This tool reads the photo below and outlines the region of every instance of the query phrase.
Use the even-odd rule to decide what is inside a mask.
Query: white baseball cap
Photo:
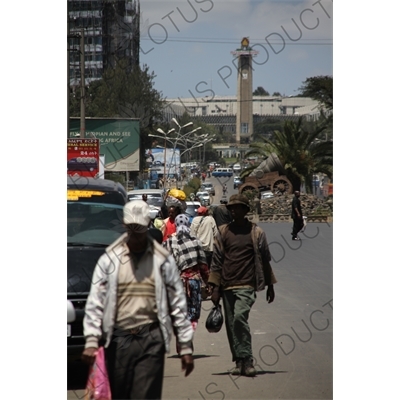
[[[133,200],[125,204],[123,211],[123,220],[125,224],[137,224],[142,225],[147,227],[151,221],[150,210],[149,205],[145,202],[141,200]]]

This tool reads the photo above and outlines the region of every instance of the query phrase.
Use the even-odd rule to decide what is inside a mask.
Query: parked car
[[[196,196],[199,198],[202,205],[209,206],[211,203],[210,195],[208,191],[200,191],[196,193]]]
[[[186,205],[187,207],[185,213],[189,218],[190,223],[192,222],[193,218],[197,216],[197,210],[201,205],[201,203],[197,201],[186,201]]]
[[[216,196],[215,195],[215,188],[213,184],[209,182],[208,182],[201,184],[201,190],[204,191],[208,191],[210,195]]]
[[[145,194],[147,195],[147,202],[150,207],[150,214],[153,221],[157,217],[160,211],[164,201],[164,189],[140,189],[136,190],[132,190],[127,193],[128,199],[129,201],[138,200],[142,200],[142,195]]]
[[[235,176],[234,179],[234,189],[238,188],[243,182],[240,178],[239,176]]]
[[[67,319],[67,360],[72,361],[80,358],[85,342],[83,334],[83,323],[84,311],[92,280],[93,271],[98,260],[108,246],[116,240],[125,230],[123,223],[123,207],[128,200],[126,191],[120,183],[105,179],[68,177],[67,184],[67,301],[70,315]]]
[[[270,191],[264,191],[266,192],[262,192],[261,195],[261,199],[266,199],[273,198],[274,196],[274,194]]]

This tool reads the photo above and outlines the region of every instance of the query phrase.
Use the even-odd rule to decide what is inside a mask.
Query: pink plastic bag
[[[112,400],[111,393],[106,365],[105,360],[104,348],[100,347],[96,355],[96,359],[92,366],[90,367],[89,372],[88,380],[86,385],[85,400]]]

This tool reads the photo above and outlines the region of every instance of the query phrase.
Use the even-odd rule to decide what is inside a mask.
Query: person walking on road
[[[231,372],[232,375],[241,375],[252,377],[256,375],[253,358],[251,333],[248,321],[250,311],[256,299],[256,292],[264,290],[267,285],[266,300],[269,304],[275,300],[274,284],[277,282],[270,264],[271,257],[265,233],[261,228],[247,219],[246,215],[250,210],[249,200],[243,194],[231,195],[227,208],[232,212],[233,222],[220,226],[214,245],[214,249],[209,278],[209,292],[212,302],[217,306],[222,295],[226,330],[233,361],[236,365]]]
[[[198,216],[194,217],[191,224],[190,229],[190,235],[197,237],[201,241],[206,257],[208,265],[210,268],[213,251],[213,246],[215,237],[218,232],[218,229],[215,221],[213,217],[208,214],[208,208],[202,206],[197,209]]]
[[[216,207],[213,211],[213,215],[212,215],[215,220],[218,229],[222,225],[230,223],[232,220],[232,216],[227,207],[225,206],[228,204],[228,200],[226,196],[223,196],[220,201],[220,205]]]
[[[200,317],[202,297],[201,294],[202,281],[206,286],[208,282],[209,270],[202,243],[198,238],[190,235],[190,226],[189,217],[184,214],[180,214],[175,218],[176,228],[176,235],[169,238],[162,244],[173,256],[182,280],[187,300],[188,316],[194,331],[197,327],[198,321]]]
[[[113,400],[122,399],[161,399],[163,381],[165,354],[169,352],[171,336],[175,334],[179,344],[181,363],[187,377],[194,368],[192,353],[193,329],[187,317],[186,298],[174,258],[148,233],[148,225],[151,219],[149,205],[142,201],[130,201],[123,208],[123,219],[127,232],[110,245],[99,259],[95,268],[91,286],[85,309],[83,324],[86,343],[81,359],[89,364],[94,363],[98,347],[104,345],[107,368]]]
[[[168,217],[164,219],[164,225],[162,226],[163,238],[163,242],[176,233],[176,230],[175,219],[181,212],[180,208],[176,206],[170,206],[168,209]]]
[[[295,190],[291,205],[292,207],[292,211],[291,216],[293,220],[292,236],[292,240],[302,240],[298,237],[298,233],[302,230],[304,224],[302,211],[300,197],[300,192]]]

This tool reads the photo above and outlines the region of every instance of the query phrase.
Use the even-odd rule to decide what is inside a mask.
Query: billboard
[[[180,176],[180,149],[164,148],[152,148],[145,151],[146,162],[149,169],[152,173],[157,172],[158,176],[163,176],[165,171],[166,176],[173,177]]]
[[[140,167],[139,163],[140,143],[140,139],[139,120],[130,118],[85,118],[85,137],[98,139],[100,148],[99,152],[104,155],[104,170],[107,172],[111,171],[114,172],[139,171]],[[80,118],[70,118],[70,138],[75,138],[80,136]]]
[[[99,172],[100,168],[99,161],[99,139],[67,139],[67,174],[73,176],[81,176],[97,178],[99,177]]]

